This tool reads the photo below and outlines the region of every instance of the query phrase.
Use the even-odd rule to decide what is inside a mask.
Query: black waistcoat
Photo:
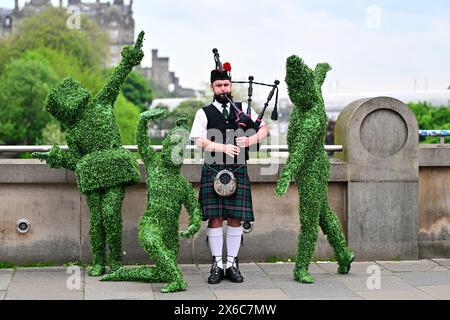
[[[236,113],[232,106],[230,109],[230,114],[228,120],[226,120],[220,111],[212,104],[203,108],[207,118],[207,139],[214,142],[224,144],[232,144],[236,145],[236,137],[245,136],[245,130],[240,129],[236,121]],[[239,155],[234,157],[229,156],[224,153],[209,152],[205,150],[205,164],[244,164],[249,159],[248,148],[241,148],[241,151]],[[242,103],[234,103],[241,111],[242,109]]]

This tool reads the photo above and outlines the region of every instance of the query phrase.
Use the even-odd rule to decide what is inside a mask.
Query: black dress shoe
[[[242,283],[244,280],[240,272],[238,264],[238,258],[235,258],[235,259],[232,266],[226,269],[225,278],[226,279],[230,280],[231,282],[238,283]]]
[[[219,284],[223,280],[225,276],[224,271],[222,268],[218,267],[217,263],[213,257],[214,260],[211,269],[210,273],[211,273],[208,279],[208,283],[211,284]]]

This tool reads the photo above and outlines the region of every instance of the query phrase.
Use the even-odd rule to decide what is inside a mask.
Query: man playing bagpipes
[[[202,170],[199,199],[202,209],[203,221],[209,220],[207,232],[208,242],[213,257],[212,262],[211,273],[208,279],[209,284],[219,284],[224,278],[236,283],[240,283],[244,280],[240,272],[238,264],[238,255],[243,234],[242,222],[254,222],[250,181],[247,171],[247,163],[250,147],[261,143],[269,134],[267,125],[262,120],[253,109],[248,108],[247,113],[243,112],[242,104],[232,100],[231,67],[229,63],[221,64],[217,49],[213,49],[217,67],[211,71],[210,86],[214,96],[213,103],[197,111],[193,124],[190,137],[198,147],[205,151],[205,160]],[[227,220],[226,240],[227,254],[226,262],[222,259],[223,241],[223,220]]]

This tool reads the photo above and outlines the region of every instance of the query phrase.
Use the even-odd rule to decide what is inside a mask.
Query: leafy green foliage
[[[17,268],[17,264],[5,261],[0,261],[0,269],[13,269]]]
[[[71,30],[66,27],[66,19],[67,15],[63,9],[52,8],[28,18],[23,19],[15,35],[0,40],[0,78],[2,82],[0,93],[0,121],[3,125],[0,129],[0,143],[15,144],[55,144],[65,143],[64,136],[67,129],[65,124],[57,125],[49,123],[50,117],[43,109],[48,91],[55,83],[69,75],[75,80],[82,83],[89,92],[95,94],[101,90],[106,78],[103,70],[108,52],[108,43],[106,34],[101,32],[95,22],[86,17],[82,17],[81,30]],[[119,114],[118,125],[123,138],[123,143],[134,144],[136,126],[139,116],[139,110],[122,96],[119,96],[115,112]],[[13,64],[20,59],[39,61],[46,64],[49,74],[53,75],[50,83],[44,79],[41,72],[35,72],[35,66],[23,66],[24,72],[18,71]],[[28,113],[30,108],[37,108],[41,111],[33,120],[32,126],[28,128],[22,119],[22,115],[31,115],[35,113]],[[33,85],[34,90],[28,90],[33,82],[39,85]],[[20,81],[25,81],[31,85],[22,85]],[[26,101],[32,101],[31,105]]]
[[[327,117],[321,92],[321,88],[327,72],[332,69],[327,63],[318,64],[313,71],[298,56],[292,56],[287,59],[286,68],[286,81],[290,98],[294,105],[290,118],[287,139],[289,156],[283,169],[276,188],[276,196],[283,196],[286,192],[293,177],[298,189],[300,201],[300,218],[301,230],[298,242],[298,249],[294,273],[295,280],[304,283],[311,283],[315,281],[308,270],[318,236],[318,228],[321,228],[335,252],[339,267],[338,273],[348,273],[354,256],[347,246],[341,225],[336,215],[328,205],[328,196],[329,160],[324,148],[327,124]]]
[[[78,59],[81,66],[98,70],[101,65],[105,62],[104,58],[108,56],[108,39],[106,34],[100,31],[99,27],[95,22],[82,15],[81,24],[81,30],[72,30],[66,27],[66,23],[68,15],[64,9],[49,7],[48,9],[25,19],[17,26],[17,30],[12,39],[4,42],[3,45],[8,48],[0,59],[0,67],[10,59],[16,57],[29,50],[43,48],[51,48],[67,55]]]
[[[423,102],[418,103],[412,103],[408,104],[409,107],[413,112],[416,118],[420,130],[450,130],[450,107],[432,107],[429,103]],[[440,139],[439,137],[420,137],[420,143],[439,143]],[[445,140],[446,142],[450,142],[450,137],[446,137]]]
[[[125,145],[131,145],[135,144],[136,129],[139,119],[139,108],[124,98],[121,93],[118,97],[114,111],[115,117],[116,117],[120,132],[122,144]]]
[[[150,88],[146,79],[140,74],[134,71],[129,74],[122,88],[122,93],[127,99],[129,101],[138,106],[141,112],[147,111],[153,99],[152,92]]]
[[[171,127],[175,124],[176,120],[179,116],[183,114],[187,116],[188,122],[188,126],[191,127],[193,123],[195,116],[196,112],[201,108],[202,108],[206,105],[203,101],[194,99],[189,99],[182,102],[171,112],[169,114],[167,119]]]
[[[48,63],[43,57],[36,54],[25,54],[20,58],[13,60],[6,66],[5,70],[0,77],[0,124],[0,143],[15,144],[35,144],[42,136],[42,130],[50,120],[49,115],[42,111],[45,99],[51,88],[59,79]]]
[[[65,139],[65,134],[61,129],[60,125],[55,121],[51,120],[42,131],[42,137],[40,141],[37,143],[44,145],[63,145],[67,144],[66,137]]]
[[[84,87],[95,94],[101,90],[105,81],[105,78],[98,66],[94,68],[83,66],[78,58],[57,50],[49,48],[37,48],[28,52],[36,52],[47,60],[60,79],[62,79],[69,75],[74,79],[82,83]]]

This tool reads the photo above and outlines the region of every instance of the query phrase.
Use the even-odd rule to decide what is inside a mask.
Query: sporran
[[[225,169],[217,173],[216,177],[214,179],[214,189],[217,194],[223,197],[227,197],[232,195],[236,192],[237,186],[237,182],[233,172],[230,171]]]

